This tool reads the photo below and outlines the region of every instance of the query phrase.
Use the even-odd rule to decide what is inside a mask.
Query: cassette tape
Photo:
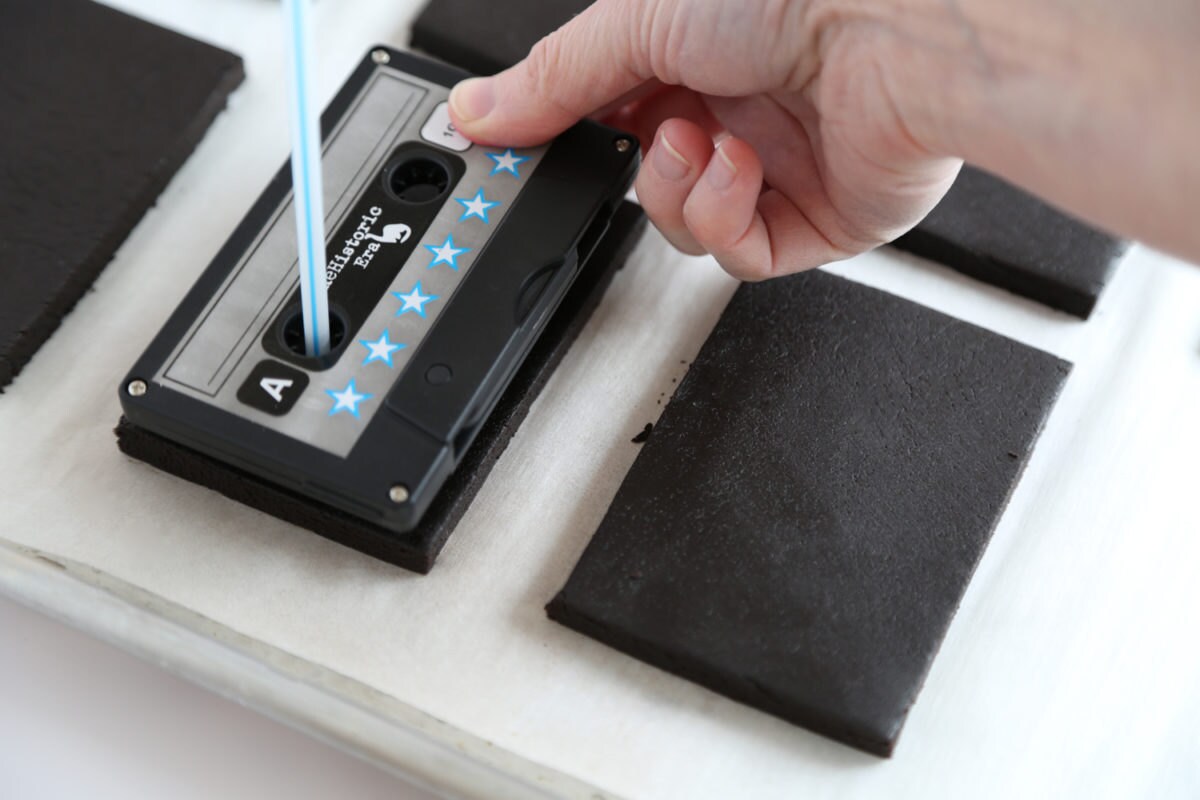
[[[304,347],[290,173],[285,165],[123,381],[119,393],[125,417],[133,426],[295,496],[314,500],[397,535],[413,530],[445,484],[603,234],[634,177],[639,157],[635,138],[586,120],[543,147],[516,149],[475,145],[454,130],[447,111],[448,89],[467,74],[387,47],[373,49],[350,78],[322,117],[331,349],[323,358],[308,357]]]

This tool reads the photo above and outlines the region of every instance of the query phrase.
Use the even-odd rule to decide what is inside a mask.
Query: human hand
[[[585,116],[599,115],[651,142],[635,188],[650,219],[675,246],[690,254],[710,253],[734,276],[751,281],[800,271],[860,253],[895,238],[918,222],[948,190],[961,162],[932,153],[906,126],[903,72],[881,61],[894,41],[887,16],[867,13],[861,4],[818,0],[722,2],[718,0],[601,0],[537,45],[526,60],[493,78],[465,81],[450,96],[453,122],[467,136],[482,143],[524,146],[545,142]]]

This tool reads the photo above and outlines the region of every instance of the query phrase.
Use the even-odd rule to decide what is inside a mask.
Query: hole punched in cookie
[[[276,326],[276,336],[279,343],[288,351],[296,356],[296,363],[312,370],[324,370],[330,368],[337,360],[344,348],[347,338],[347,324],[345,315],[338,309],[330,308],[330,347],[328,352],[319,357],[312,357],[306,354],[302,310],[297,304],[280,316]]]
[[[450,187],[451,171],[448,165],[434,152],[409,152],[394,160],[384,169],[383,176],[385,188],[393,198],[403,203],[414,205],[420,205],[434,202],[443,199]]]

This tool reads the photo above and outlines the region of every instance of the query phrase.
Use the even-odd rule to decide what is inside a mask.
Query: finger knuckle
[[[556,32],[541,39],[531,50],[525,61],[524,77],[522,91],[542,102],[550,105],[564,112],[571,112],[566,100],[561,96],[562,76],[569,74],[568,55],[561,35]]]

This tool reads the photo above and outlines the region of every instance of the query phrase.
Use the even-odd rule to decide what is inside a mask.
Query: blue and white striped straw
[[[306,352],[310,357],[328,353],[330,345],[330,328],[326,282],[326,261],[319,119],[311,104],[308,90],[311,38],[308,19],[310,0],[284,0],[283,5],[287,35],[289,93],[291,117],[293,198],[297,230],[301,295]]]

